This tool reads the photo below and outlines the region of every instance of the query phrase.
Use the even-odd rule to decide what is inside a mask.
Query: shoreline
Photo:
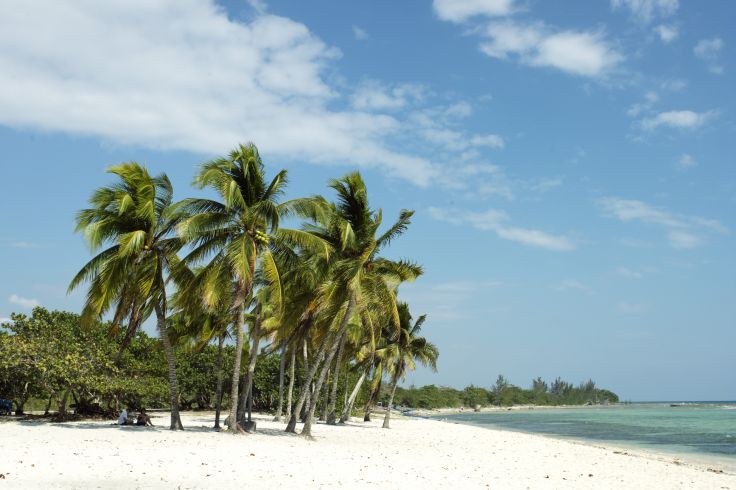
[[[167,431],[168,413],[154,413],[155,428],[115,427],[111,421],[88,421],[64,423],[10,421],[0,424],[0,435],[4,443],[4,456],[0,462],[3,488],[73,488],[78,487],[125,488],[239,488],[246,484],[258,488],[374,488],[377,484],[385,488],[448,488],[594,488],[736,488],[736,475],[714,467],[633,451],[532,434],[410,417],[392,416],[392,429],[381,429],[382,416],[367,424],[354,418],[344,426],[329,426],[319,422],[313,427],[314,441],[283,432],[284,423],[273,423],[271,415],[257,414],[258,431],[253,435],[233,436],[210,429],[214,416],[208,412],[183,412],[184,432]]]
[[[419,417],[425,420],[435,420],[443,423],[473,427],[485,430],[516,433],[582,445],[610,451],[626,456],[641,458],[691,467],[706,471],[721,471],[725,474],[736,476],[736,458],[732,458],[694,451],[681,451],[661,449],[634,443],[626,443],[622,441],[611,442],[554,434],[528,431],[497,426],[476,424],[468,424],[453,420]]]
[[[451,407],[436,409],[428,409],[404,412],[404,416],[412,417],[480,428],[485,430],[504,431],[535,436],[606,449],[610,449],[626,455],[640,457],[662,461],[673,461],[677,464],[688,465],[701,468],[714,467],[727,473],[736,475],[736,457],[731,457],[714,453],[705,453],[694,450],[668,448],[669,446],[659,447],[653,444],[639,443],[631,441],[611,441],[592,438],[588,439],[580,437],[518,429],[490,424],[481,424],[467,423],[453,419],[447,419],[439,418],[445,415],[473,415],[487,413],[503,413],[509,411],[524,411],[557,409],[561,410],[578,409],[586,410],[593,409],[615,409],[630,405],[626,404],[612,404],[610,405],[563,405],[557,406],[541,405],[519,405],[508,407],[484,407],[478,412],[472,409]],[[653,404],[667,404],[670,402],[646,402]]]

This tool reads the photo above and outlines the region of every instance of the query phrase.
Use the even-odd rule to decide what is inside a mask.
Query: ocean
[[[736,402],[691,402],[685,403],[667,402],[663,403],[636,403],[624,405],[576,408],[519,410],[479,413],[466,413],[446,415],[440,417],[452,422],[554,436],[592,442],[607,443],[617,446],[650,449],[660,453],[697,456],[705,460],[715,460],[736,468]]]

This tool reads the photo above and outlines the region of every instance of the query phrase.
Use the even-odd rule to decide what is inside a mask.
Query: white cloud
[[[570,238],[560,235],[555,235],[534,229],[515,227],[509,224],[510,218],[504,211],[489,209],[483,212],[477,212],[455,209],[442,209],[431,206],[428,211],[434,219],[458,225],[467,224],[479,230],[492,231],[500,238],[530,246],[555,251],[567,251],[575,249],[575,244]]]
[[[682,154],[678,159],[676,163],[679,168],[683,169],[687,169],[695,167],[699,164],[690,154]]]
[[[462,101],[447,106],[430,107],[412,111],[402,127],[403,137],[409,137],[414,143],[418,142],[433,151],[433,161],[445,162],[441,167],[441,185],[480,198],[496,195],[500,195],[509,199],[513,197],[510,184],[499,167],[488,163],[483,156],[484,151],[501,149],[506,145],[503,136],[491,133],[475,134],[466,132],[462,127],[459,120],[472,114],[472,105]]]
[[[529,184],[529,189],[539,192],[546,192],[550,190],[554,189],[563,185],[564,181],[563,177],[556,177],[554,178],[541,178],[534,181],[533,183]]]
[[[638,21],[644,23],[648,23],[654,18],[660,16],[665,17],[674,14],[679,8],[679,0],[611,0],[611,4],[613,9],[626,8],[630,11],[633,18]]]
[[[505,226],[495,228],[496,234],[501,238],[521,243],[530,246],[542,248],[555,251],[567,251],[572,250],[576,247],[572,240],[567,237],[559,235],[554,235],[539,230]]]
[[[639,271],[634,270],[624,267],[618,267],[616,270],[617,275],[627,278],[632,279],[640,279],[643,277],[643,273]]]
[[[605,211],[609,214],[624,222],[635,221],[657,224],[669,227],[679,227],[683,226],[683,222],[668,212],[654,208],[641,201],[635,200],[628,200],[616,198],[605,198],[600,201]]]
[[[0,324],[8,323],[12,322],[12,319],[10,318],[4,317],[0,317]]]
[[[475,197],[484,198],[491,196],[499,196],[511,201],[514,197],[512,186],[508,179],[500,167],[492,164],[484,163],[471,163],[455,168],[446,178],[446,183],[452,188],[464,191],[466,195]]]
[[[265,1],[263,0],[246,0],[247,3],[254,9],[259,13],[263,13],[267,11],[267,5]]]
[[[353,24],[352,29],[355,39],[360,41],[369,39],[369,35],[366,30],[358,26],[354,25]]]
[[[645,94],[644,101],[636,103],[629,107],[627,111],[627,115],[631,117],[637,117],[643,112],[650,110],[655,103],[659,100],[659,95],[654,91],[650,91]]]
[[[687,87],[687,81],[680,79],[668,79],[660,83],[660,87],[664,90],[675,92],[679,92],[683,90]]]
[[[671,230],[668,234],[668,239],[673,248],[684,249],[695,248],[703,243],[703,238],[688,231],[680,230]]]
[[[447,282],[430,284],[419,281],[402,286],[401,296],[412,305],[412,310],[418,314],[426,312],[433,323],[440,321],[458,321],[473,318],[468,312],[479,307],[487,308],[488,290],[501,286],[501,281],[483,280],[452,280]],[[482,297],[484,301],[477,300]]]
[[[491,23],[483,33],[488,40],[480,44],[481,51],[491,57],[507,59],[511,56],[517,57],[519,62],[530,66],[551,67],[571,74],[588,77],[601,77],[609,73],[623,60],[623,56],[607,43],[602,33],[596,32],[559,31],[555,32],[541,23],[523,25],[508,21],[507,22]]]
[[[673,248],[693,248],[704,243],[707,232],[727,233],[727,228],[717,220],[699,217],[671,213],[665,210],[656,208],[638,200],[630,200],[612,197],[600,199],[600,203],[606,215],[614,217],[623,222],[639,222],[659,226],[665,229],[668,241]]]
[[[465,101],[461,101],[451,105],[445,109],[445,115],[449,117],[458,118],[464,118],[469,116],[473,113],[473,109],[471,105]]]
[[[16,294],[11,294],[8,300],[10,303],[15,304],[23,308],[30,309],[40,305],[39,301],[35,299],[22,297]]]
[[[724,46],[724,42],[721,38],[715,37],[716,38],[704,39],[698,41],[693,50],[696,57],[706,62],[710,71],[716,74],[722,74],[724,70],[723,66],[720,62],[720,54]]]
[[[679,33],[677,26],[673,25],[666,25],[662,24],[655,27],[654,29],[664,43],[670,43],[678,37]]]
[[[713,110],[702,112],[697,112],[690,110],[674,110],[659,113],[651,117],[642,119],[640,123],[642,128],[646,130],[653,130],[663,126],[680,129],[696,129],[702,126],[716,115],[717,111]]]
[[[618,310],[623,313],[630,314],[638,314],[646,312],[648,310],[648,306],[644,304],[637,303],[623,302],[619,302],[617,306]]]
[[[423,86],[416,84],[398,84],[392,87],[389,87],[376,80],[370,80],[364,82],[357,88],[352,97],[352,104],[354,108],[367,111],[396,110],[401,109],[415,102],[421,101],[424,97],[426,90]]]
[[[505,145],[504,139],[500,136],[495,134],[488,134],[484,135],[474,135],[470,140],[470,144],[477,147],[482,146],[493,148],[503,148]]]
[[[499,281],[453,281],[449,282],[434,285],[430,288],[434,291],[463,293],[474,292],[481,290],[493,288],[501,286],[503,283]]]
[[[212,0],[161,0],[157,2],[85,2],[31,0],[20,2],[0,2],[0,18],[4,19],[0,35],[0,125],[96,136],[118,143],[191,151],[209,155],[227,153],[237,142],[255,141],[265,155],[326,164],[348,164],[379,168],[389,174],[425,186],[438,175],[438,168],[427,158],[393,149],[386,141],[395,136],[402,123],[394,117],[357,110],[339,111],[329,108],[339,94],[325,81],[324,70],[342,54],[316,37],[304,24],[260,11],[248,23],[232,19]]]
[[[8,245],[13,248],[28,249],[37,249],[44,248],[44,245],[39,243],[22,241],[17,241],[19,242],[12,242]]]
[[[575,291],[582,292],[588,295],[594,294],[593,290],[579,281],[572,279],[567,279],[552,285],[551,288],[556,291],[560,292],[564,292]]]
[[[497,175],[503,172],[501,170],[498,166],[491,164],[469,164],[460,168],[459,171],[463,175],[472,177],[482,175]]]
[[[477,16],[494,17],[505,16],[510,14],[515,10],[514,0],[433,0],[434,11],[440,19],[456,23],[460,23]]]
[[[462,151],[471,148],[487,147],[492,148],[499,149],[504,147],[504,141],[502,137],[494,134],[478,135],[468,135],[461,131],[450,129],[446,127],[427,127],[418,129],[425,140],[429,141],[439,146],[442,146],[451,151]]]

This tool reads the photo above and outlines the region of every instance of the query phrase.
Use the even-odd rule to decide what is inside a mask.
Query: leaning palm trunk
[[[220,418],[223,393],[224,376],[223,365],[223,348],[225,337],[224,333],[219,336],[218,342],[217,365],[216,364],[217,376],[216,401],[216,411],[214,429],[220,429]]]
[[[123,340],[122,340],[114,361],[115,365],[120,366],[123,354],[137,332],[140,325],[140,317],[142,306],[134,308],[134,309],[125,334]]]
[[[232,382],[230,401],[231,405],[229,411],[228,422],[228,431],[232,433],[238,433],[237,412],[238,405],[239,383],[241,362],[242,358],[244,313],[242,303],[238,307],[234,326],[236,333],[236,346]]]
[[[307,340],[305,339],[303,343],[303,349],[304,367],[305,373],[309,371],[309,361]],[[306,398],[304,406],[302,408],[306,407],[307,408],[310,406],[313,386],[311,382],[305,386],[307,386]],[[302,423],[305,422],[306,410],[299,409],[298,413],[301,418]],[[319,363],[319,359],[315,359],[314,362]],[[315,364],[315,371],[317,367]]]
[[[315,388],[315,392],[318,393],[321,389],[325,381],[329,368],[339,346],[339,337],[337,334],[333,340],[332,345],[327,353],[327,357],[322,366]],[[313,401],[311,404],[307,405],[307,412],[303,428],[300,435],[311,437],[311,427],[314,414],[316,407],[316,401]]]
[[[329,336],[325,335],[317,351],[317,355],[313,361],[311,368],[305,373],[305,379],[302,384],[302,388],[299,397],[287,424],[285,431],[295,433],[297,419],[304,406],[310,391],[311,384],[321,360],[324,356],[329,345],[328,342]]]
[[[372,390],[368,400],[366,404],[365,409],[364,422],[371,422],[371,415],[373,407],[377,400],[379,395],[382,383],[382,379],[379,379]],[[376,376],[374,373],[374,378]]]
[[[333,379],[330,396],[328,413],[326,419],[327,424],[334,425],[336,424],[336,414],[335,414],[338,385],[340,368],[342,360],[347,335],[345,332],[342,336],[335,364],[335,375]]]
[[[349,391],[349,365],[346,364],[345,369],[345,380],[343,398],[343,407],[347,406],[348,397]]]
[[[286,342],[282,346],[281,351],[279,373],[279,382],[278,401],[276,413],[274,419],[275,422],[280,422],[282,413],[283,406],[284,384],[285,373],[286,355]]]
[[[394,376],[394,378],[392,381],[391,393],[389,399],[383,423],[383,428],[389,428],[390,415],[395,393],[397,388],[399,376]]]
[[[238,422],[241,424],[246,421],[245,415],[250,394],[251,396],[253,378],[257,360],[258,350],[260,339],[260,330],[261,322],[260,317],[257,317],[254,323],[254,328],[252,334],[253,338],[247,373],[245,379],[244,387],[239,407],[238,408]],[[251,422],[251,415],[249,410],[248,413],[248,421]]]
[[[155,307],[157,319],[157,325],[164,348],[167,361],[169,378],[171,411],[171,415],[170,430],[183,430],[183,426],[180,418],[178,400],[179,397],[173,348],[170,342],[166,328],[165,307],[157,303]],[[165,306],[165,297],[163,300]]]
[[[296,354],[295,349],[292,349],[290,361],[289,385],[287,394],[286,411],[286,418],[287,422],[291,420],[292,414],[292,406],[293,390],[295,379],[295,374]]]
[[[322,421],[327,421],[328,396],[328,389],[330,385],[329,381],[331,373],[331,369],[328,369],[326,379],[326,381],[323,386],[323,390],[318,401],[321,403],[320,415],[319,420]]]
[[[356,298],[354,293],[351,293],[341,324],[327,355],[315,388],[315,392],[319,392],[325,380],[327,372],[337,351],[348,326],[351,315],[356,304]],[[311,437],[311,432],[312,418],[316,407],[316,403],[312,403],[309,409],[302,431],[300,435],[307,437]]]
[[[364,371],[359,378],[345,405],[342,416],[341,417],[339,423],[343,424],[349,420],[355,400],[366,377],[366,371]]]

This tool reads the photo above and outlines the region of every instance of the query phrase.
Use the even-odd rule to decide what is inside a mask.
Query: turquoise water
[[[645,447],[660,451],[680,453],[694,453],[726,459],[736,464],[736,402],[716,402],[712,403],[688,403],[672,407],[669,403],[637,404],[607,407],[592,407],[565,409],[518,410],[484,413],[465,413],[442,416],[448,420],[460,423],[551,435],[588,441],[613,443],[617,445]]]

